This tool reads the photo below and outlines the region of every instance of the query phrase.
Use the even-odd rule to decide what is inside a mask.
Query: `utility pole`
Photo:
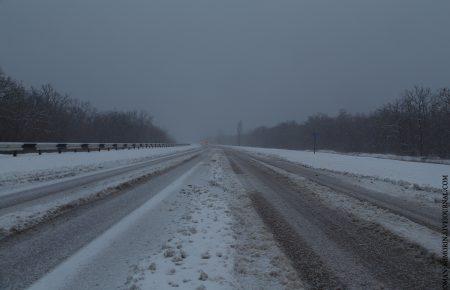
[[[238,146],[241,146],[241,137],[243,126],[242,120],[238,122],[237,127],[237,132],[238,142]]]
[[[316,131],[315,130],[313,133],[313,152],[315,155],[316,151],[317,135]]]

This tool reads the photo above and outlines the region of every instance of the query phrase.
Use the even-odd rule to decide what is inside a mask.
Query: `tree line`
[[[368,114],[351,114],[342,109],[336,116],[332,117],[325,114],[317,114],[309,117],[305,122],[299,123],[294,121],[284,122],[272,127],[258,127],[241,136],[242,145],[305,150],[313,148],[314,133],[317,137],[317,148],[345,152],[391,153],[400,155],[421,156],[435,156],[445,158],[450,157],[450,90],[446,88],[433,91],[431,89],[417,86],[409,90],[405,90],[397,100],[387,104]],[[237,136],[219,136],[216,141],[220,143],[236,144]]]
[[[27,88],[17,81],[7,76],[0,70],[0,142],[88,142],[111,143],[144,143],[159,142],[164,143],[173,141],[165,131],[154,125],[152,117],[144,111],[119,111],[115,110],[103,112],[99,111],[88,103],[79,101],[57,91],[50,85],[44,85],[40,88]]]

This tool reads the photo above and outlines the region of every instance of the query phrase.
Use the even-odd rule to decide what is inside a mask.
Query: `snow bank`
[[[0,174],[38,170],[46,170],[65,167],[87,166],[100,163],[111,162],[118,162],[157,156],[170,153],[178,152],[197,147],[195,144],[187,146],[160,148],[132,149],[104,151],[98,152],[66,152],[61,154],[55,153],[47,153],[40,155],[36,153],[24,154],[20,154],[16,157],[9,155],[0,155]]]
[[[430,163],[445,164],[450,165],[450,159],[444,159],[437,157],[426,157],[408,156],[389,154],[372,153],[354,152],[339,152],[331,150],[319,150],[319,152],[337,154],[355,156],[365,157],[369,157],[385,159],[389,159],[405,161],[420,162],[426,163]],[[309,152],[313,151],[307,150],[305,151]]]
[[[84,173],[126,165],[165,155],[188,150],[198,148],[198,145],[163,148],[155,148],[105,151],[97,152],[66,152],[61,154],[55,153],[46,153],[42,155],[38,155],[37,153],[21,154],[16,157],[9,155],[0,155],[0,187],[16,186],[19,184],[40,182],[74,176]]]
[[[233,147],[248,152],[266,155],[271,155],[294,162],[300,163],[311,167],[366,176],[372,176],[383,179],[387,179],[397,181],[404,181],[415,184],[440,188],[442,176],[450,174],[450,164],[440,164],[416,162],[405,161],[364,156],[355,156],[335,153],[319,152],[315,153],[308,151],[303,151],[279,149],[260,148],[250,147]]]

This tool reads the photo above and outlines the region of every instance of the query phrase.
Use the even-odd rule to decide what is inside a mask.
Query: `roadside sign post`
[[[314,130],[313,135],[313,152],[315,155],[316,151],[317,135],[317,134]]]

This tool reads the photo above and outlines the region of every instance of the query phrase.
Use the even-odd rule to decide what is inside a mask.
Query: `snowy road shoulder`
[[[22,231],[59,215],[71,209],[99,199],[133,186],[148,179],[161,174],[167,170],[175,167],[180,164],[189,160],[195,156],[195,152],[184,156],[177,157],[149,167],[133,171],[110,178],[88,185],[62,192],[59,194],[45,196],[36,200],[19,204],[15,206],[0,209],[0,237],[2,237]]]
[[[175,147],[122,150],[118,150],[95,152],[67,152],[62,154],[54,153],[47,153],[39,156],[37,153],[21,154],[16,157],[0,154],[0,194],[25,187],[82,175],[103,170],[127,165],[150,160],[150,159],[193,149],[200,148],[196,145]]]
[[[450,175],[450,164],[440,164],[420,162],[415,162],[380,158],[365,156],[355,156],[335,153],[319,152],[315,154],[310,151],[292,150],[250,147],[232,147],[250,153],[268,156],[273,156],[293,162],[299,163],[307,166],[319,169],[323,169],[339,173],[349,174],[361,177],[373,177],[379,180],[387,181],[404,186],[409,185],[412,187],[416,184],[419,188],[426,187],[440,188],[442,175],[446,174]]]

